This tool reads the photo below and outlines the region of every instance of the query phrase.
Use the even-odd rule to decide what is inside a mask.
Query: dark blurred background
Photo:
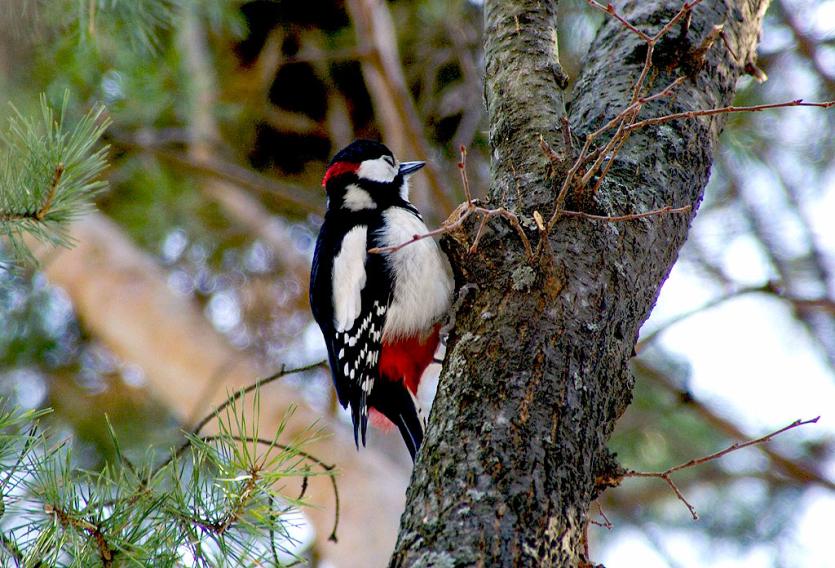
[[[52,407],[51,429],[73,437],[79,464],[94,469],[113,451],[103,424],[107,412],[127,451],[142,455],[149,445],[165,449],[203,411],[237,364],[257,373],[322,359],[325,351],[307,308],[308,266],[324,205],[320,182],[327,161],[340,147],[358,137],[383,139],[401,159],[426,159],[430,165],[415,181],[413,196],[432,226],[442,221],[463,198],[457,165],[460,145],[468,147],[468,174],[475,193],[483,193],[489,180],[482,88],[481,3],[455,0],[239,1],[146,0],[141,2],[4,0],[0,12],[0,102],[11,101],[24,113],[36,108],[40,91],[54,101],[71,91],[70,117],[77,117],[97,102],[105,104],[114,124],[107,132],[110,189],[96,202],[99,212],[77,224],[78,248],[71,253],[46,253],[39,268],[0,274],[0,396],[28,408]],[[636,399],[619,426],[611,445],[627,468],[657,471],[802,418],[823,414],[820,424],[790,434],[764,449],[752,449],[680,474],[676,481],[702,516],[696,523],[663,482],[628,480],[600,501],[614,528],[590,527],[593,559],[617,566],[831,566],[831,529],[835,508],[835,222],[835,114],[818,109],[782,109],[769,112],[730,115],[707,195],[686,246],[638,345]],[[736,105],[835,98],[835,1],[775,0],[768,11],[758,65],[769,77],[763,85],[748,76],[740,82]],[[560,56],[570,77],[576,77],[602,17],[578,0],[560,2]],[[323,370],[292,378],[300,401],[346,425]],[[371,443],[390,453],[385,466],[405,484],[410,466],[398,438],[375,432]],[[358,566],[350,551],[337,558],[323,549],[315,555],[323,565]],[[3,103],[0,118],[13,112]]]

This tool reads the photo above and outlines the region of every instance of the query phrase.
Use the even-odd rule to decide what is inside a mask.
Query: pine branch
[[[13,107],[14,114],[6,131],[0,135],[2,146],[0,150],[0,241],[5,241],[14,256],[20,259],[34,259],[23,238],[29,236],[53,246],[69,246],[73,243],[67,232],[68,224],[91,208],[93,198],[106,187],[106,182],[97,179],[106,166],[107,145],[94,151],[95,145],[109,124],[104,107],[96,106],[71,127],[65,123],[69,98],[66,91],[58,113],[47,102],[45,96],[41,96],[41,117],[26,117]]]
[[[259,393],[256,387],[251,409],[241,407],[241,395],[232,395],[220,412],[215,412],[218,434],[200,436],[187,433],[189,451],[172,449],[172,459],[155,468],[152,454],[138,467],[123,457],[113,430],[108,426],[117,457],[98,471],[80,470],[71,457],[71,445],[65,442],[53,447],[44,434],[36,435],[31,422],[44,413],[5,411],[0,399],[0,514],[4,522],[0,535],[0,563],[9,562],[21,566],[50,566],[70,562],[82,566],[151,565],[214,565],[281,565],[279,551],[296,558],[291,548],[294,543],[288,529],[303,502],[308,476],[327,476],[334,486],[337,528],[339,505],[333,467],[323,462],[302,448],[320,434],[313,428],[281,443],[292,408],[271,439],[258,436]],[[289,477],[301,480],[302,492],[295,498],[280,491]]]

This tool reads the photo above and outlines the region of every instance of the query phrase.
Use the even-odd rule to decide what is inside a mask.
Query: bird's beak
[[[399,167],[399,173],[405,176],[411,174],[425,166],[425,162],[421,161],[412,161],[410,162],[402,162]]]

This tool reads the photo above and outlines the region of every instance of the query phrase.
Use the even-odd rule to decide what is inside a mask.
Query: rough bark
[[[447,241],[459,285],[474,284],[461,304],[425,440],[413,476],[392,566],[576,566],[584,564],[582,540],[589,504],[600,491],[594,480],[614,466],[605,446],[615,423],[630,401],[633,379],[627,367],[640,327],[648,315],[686,237],[692,214],[655,216],[622,224],[564,218],[556,224],[542,258],[528,262],[518,237],[499,219],[493,220],[476,254],[467,254],[460,238]],[[548,219],[569,161],[553,163],[540,148],[540,134],[557,155],[569,153],[560,134],[562,76],[555,47],[557,2],[489,0],[485,4],[486,97],[493,154],[490,205],[512,208],[530,230],[535,209]],[[699,206],[723,120],[715,117],[675,122],[636,132],[621,152],[594,201],[573,203],[603,214],[632,214],[666,206]],[[698,5],[686,36],[673,29],[669,40],[659,44],[647,91],[656,92],[680,75],[689,76],[672,97],[646,107],[642,117],[730,104],[741,67],[720,44],[711,49],[702,68],[693,67],[687,56],[715,24],[724,23],[730,44],[743,63],[752,58],[767,1],[712,1]],[[641,41],[608,17],[593,44],[567,110],[574,133],[581,138],[627,106],[646,51]],[[630,4],[621,12],[640,28],[654,33],[680,9],[681,1],[643,1]],[[527,231],[536,243],[536,230]]]

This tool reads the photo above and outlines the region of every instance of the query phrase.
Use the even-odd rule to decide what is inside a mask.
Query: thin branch
[[[797,99],[791,101],[749,106],[728,106],[719,108],[680,112],[659,117],[645,119],[627,127],[627,132],[653,125],[659,124],[679,119],[688,119],[700,116],[708,116],[727,113],[750,112],[757,112],[770,109],[778,108],[802,106],[807,107],[815,107],[828,109],[835,106],[835,100],[831,101],[817,102],[805,102],[801,99]]]
[[[796,308],[803,309],[813,308],[828,312],[830,314],[835,315],[835,301],[829,298],[804,299],[802,298],[786,297],[784,298],[796,307]]]
[[[308,371],[326,365],[324,360],[312,364],[287,370],[283,365],[279,371],[229,395],[226,400],[215,408],[194,426],[190,431],[193,436],[198,436],[200,431],[205,426],[222,411],[239,400],[247,394],[285,376]],[[257,443],[277,447],[283,450],[291,450],[308,460],[320,466],[327,472],[332,472],[336,466],[327,464],[312,454],[297,448],[293,448],[275,441],[262,438],[225,434],[227,435],[212,435],[200,436],[201,441],[208,442],[230,439],[240,442]],[[182,455],[191,445],[191,439],[187,438],[176,451],[172,452],[167,459],[154,469],[150,477],[154,476],[175,459]],[[339,510],[340,504],[337,486],[334,475],[329,475],[334,493],[335,507],[335,516],[334,525],[329,540],[336,542],[336,533],[339,522]]]
[[[483,235],[484,229],[490,217],[489,215],[483,215],[483,216],[476,232],[476,235],[473,241],[473,243],[469,249],[469,253],[472,254],[476,251],[479,243]]]
[[[651,37],[638,29],[632,24],[618,13],[612,4],[610,3],[605,6],[594,0],[585,0],[590,6],[607,14],[612,17],[613,17],[625,27],[644,41],[648,43],[652,41]]]
[[[615,159],[628,138],[628,134],[621,137],[608,156],[606,164],[600,174],[597,181],[591,191],[591,195],[595,195],[605,180],[611,166],[615,163]],[[629,121],[631,124],[637,116],[637,112]]]
[[[801,100],[782,103],[742,107],[727,106],[723,108],[679,113],[634,122],[645,104],[670,95],[674,88],[682,83],[687,77],[679,77],[659,92],[649,97],[640,97],[640,91],[652,66],[652,57],[656,43],[676,25],[682,18],[686,17],[684,33],[689,25],[689,18],[692,11],[702,0],[686,1],[679,11],[653,37],[641,31],[627,20],[609,3],[606,7],[594,0],[585,0],[588,4],[614,18],[622,25],[646,43],[647,49],[640,74],[633,86],[631,103],[607,123],[586,136],[585,144],[565,178],[555,201],[554,210],[543,236],[543,241],[564,212],[562,208],[568,193],[575,183],[575,177],[590,159],[589,152],[593,141],[602,134],[616,128],[614,135],[601,150],[597,150],[591,166],[587,168],[579,182],[586,186],[598,172],[604,160],[608,160],[592,191],[592,195],[600,188],[616,156],[631,132],[644,127],[677,119],[733,112],[749,112],[789,106],[813,106],[827,108],[835,105],[835,101],[820,103],[805,103]],[[720,36],[728,44],[721,26],[716,26],[698,49],[701,58]],[[602,220],[614,220],[574,212],[573,216]],[[539,242],[538,252],[543,251],[544,243]],[[641,217],[626,216],[622,221]],[[728,45],[731,55],[736,57]]]
[[[633,121],[644,104],[648,103],[669,95],[674,89],[687,78],[680,76],[656,94],[645,97],[639,97],[606,124],[586,136],[585,142],[577,158],[567,174],[555,201],[555,208],[546,228],[546,234],[550,233],[562,214],[562,208],[568,193],[573,185],[574,178],[581,167],[590,159],[589,150],[593,141],[599,136],[617,125],[619,129],[604,149],[595,152],[596,158],[592,166],[582,179],[582,183],[587,183],[605,158],[608,149],[621,140],[625,141],[625,137],[631,129],[623,125],[630,115]],[[607,172],[614,159],[613,153],[605,171]],[[596,185],[595,189],[601,185],[604,176],[602,174]],[[541,252],[543,245],[542,240],[537,250]]]
[[[594,0],[585,0],[589,5],[613,17],[629,30],[645,42],[649,44],[655,43],[659,40],[685,15],[689,14],[702,0],[695,0],[689,3],[685,2],[677,14],[663,27],[652,37],[641,31],[619,14],[611,3],[604,6]]]
[[[510,211],[502,207],[494,209],[490,209],[475,205],[471,192],[466,167],[466,149],[462,144],[460,148],[461,159],[457,165],[461,174],[462,184],[467,201],[459,205],[445,222],[438,228],[422,234],[415,234],[408,240],[400,244],[384,247],[374,247],[368,250],[368,254],[394,253],[411,244],[423,239],[447,233],[461,226],[468,217],[474,213],[483,215],[473,244],[469,249],[470,254],[475,252],[486,224],[490,218],[498,216],[507,220],[517,233],[524,246],[529,259],[533,258],[534,253],[529,240],[516,215]],[[449,222],[452,217],[456,217],[455,221]]]
[[[204,427],[222,411],[239,400],[247,394],[272,382],[287,375],[299,373],[311,370],[321,366],[325,366],[325,360],[293,369],[287,369],[282,365],[281,370],[267,377],[258,380],[254,383],[243,389],[238,390],[228,396],[226,400],[209,413],[194,426],[191,428],[190,432],[193,436],[197,436],[202,429]],[[172,460],[181,455],[187,449],[191,446],[191,440],[187,438],[177,450],[173,452],[153,470],[149,477],[153,477],[169,464]]]
[[[671,378],[662,372],[644,362],[639,357],[632,361],[638,373],[649,380],[655,385],[674,395],[685,407],[690,409],[708,424],[722,432],[729,437],[739,439],[750,437],[736,425],[725,417],[721,416],[697,398],[690,392],[677,386]],[[765,445],[756,446],[770,461],[774,470],[778,470],[788,477],[800,483],[814,483],[835,492],[835,482],[828,479],[820,472],[796,459],[789,458],[780,452]]]
[[[722,458],[726,455],[750,446],[766,443],[778,435],[801,426],[817,423],[820,417],[819,416],[812,419],[804,420],[797,420],[786,426],[758,438],[741,442],[736,442],[722,450],[702,457],[693,459],[660,472],[640,472],[632,470],[624,472],[623,477],[648,477],[659,478],[665,481],[679,500],[683,502],[690,512],[693,519],[698,521],[698,515],[694,507],[690,504],[670,477],[673,473]]]
[[[555,201],[554,211],[546,227],[546,234],[549,234],[559,219],[563,209],[562,207],[572,184],[573,179],[579,169],[584,163],[593,139],[591,134],[586,136],[586,139],[578,157],[566,175],[560,190]],[[538,252],[541,252],[547,239],[542,239],[538,247]]]
[[[461,157],[460,161],[457,165],[459,169],[462,181],[462,185],[468,206],[469,207],[473,206],[473,201],[470,189],[468,177],[466,170],[466,164],[467,150],[463,143],[460,147],[460,153]]]
[[[585,186],[597,172],[603,161],[609,158],[607,166],[614,161],[615,154],[612,149],[618,144],[625,141],[624,128],[627,122],[632,122],[637,114],[638,109],[630,109],[626,112],[622,113],[616,117],[619,123],[617,129],[612,137],[601,150],[592,164],[578,182],[581,186]],[[630,121],[629,116],[634,117]],[[604,176],[601,175],[601,181]]]
[[[501,217],[507,220],[516,232],[522,242],[529,259],[534,257],[534,252],[529,240],[516,215],[512,212],[502,207],[494,209],[489,209],[474,205],[469,206],[464,202],[455,210],[458,212],[463,211],[455,222],[443,224],[438,228],[422,234],[415,234],[410,239],[399,244],[385,247],[375,247],[368,249],[368,254],[394,253],[405,247],[423,239],[447,233],[462,225],[471,214],[476,213],[483,216],[481,220],[474,244],[468,249],[471,254],[475,252],[475,248],[481,236],[484,226],[489,219],[495,217]]]
[[[423,239],[436,236],[447,233],[460,226],[472,213],[481,208],[474,206],[471,208],[466,208],[457,220],[452,223],[444,223],[438,228],[422,234],[414,234],[411,239],[399,244],[385,247],[375,247],[368,249],[368,254],[377,254],[397,252],[406,246]]]
[[[600,164],[615,144],[623,144],[631,131],[630,127],[645,104],[670,95],[674,89],[686,80],[685,75],[677,78],[660,91],[650,96],[635,98],[633,102],[606,124],[591,134],[593,140],[613,127],[619,126],[612,138],[600,152],[593,165],[582,178],[582,184],[586,184],[596,172]],[[615,151],[609,158],[610,164],[614,159]],[[601,175],[601,181],[605,176]]]
[[[651,41],[655,43],[661,39],[681,18],[688,14],[703,1],[701,0],[694,0],[691,2],[685,2],[684,4],[677,14],[658,32],[653,36]]]
[[[591,524],[605,528],[610,531],[614,526],[610,519],[606,515],[599,500],[594,503],[596,503],[598,509],[598,513],[603,520],[602,522],[591,519],[589,521]]]
[[[287,369],[283,364],[279,371],[269,376],[258,380],[254,383],[243,389],[241,389],[230,395],[224,402],[214,409],[208,414],[191,429],[192,434],[197,435],[200,431],[205,426],[222,411],[242,398],[247,394],[287,375],[300,373],[312,370],[325,365],[326,361],[322,360],[315,363],[292,369]]]
[[[560,213],[568,217],[577,217],[590,220],[610,222],[620,222],[631,221],[659,215],[669,214],[686,213],[692,210],[692,205],[683,206],[675,208],[668,206],[662,208],[641,213],[616,216],[604,216],[591,214],[583,212],[565,210]]]
[[[724,449],[704,457],[693,459],[664,471],[668,474],[718,459],[730,453],[754,445],[764,443],[785,432],[801,426],[818,423],[820,416],[811,419],[805,420],[798,419],[790,424],[761,437],[755,439],[742,442],[737,442]]]
[[[638,78],[633,87],[633,92],[631,101],[632,105],[638,101],[640,92],[652,66],[652,58],[654,51],[654,42],[649,42],[647,45],[647,50],[645,56],[645,61]]]
[[[533,258],[533,250],[529,241],[516,215],[504,208],[500,208],[492,210],[488,210],[487,214],[491,216],[496,215],[500,216],[506,219],[514,229],[522,242],[526,252],[528,259]]]

